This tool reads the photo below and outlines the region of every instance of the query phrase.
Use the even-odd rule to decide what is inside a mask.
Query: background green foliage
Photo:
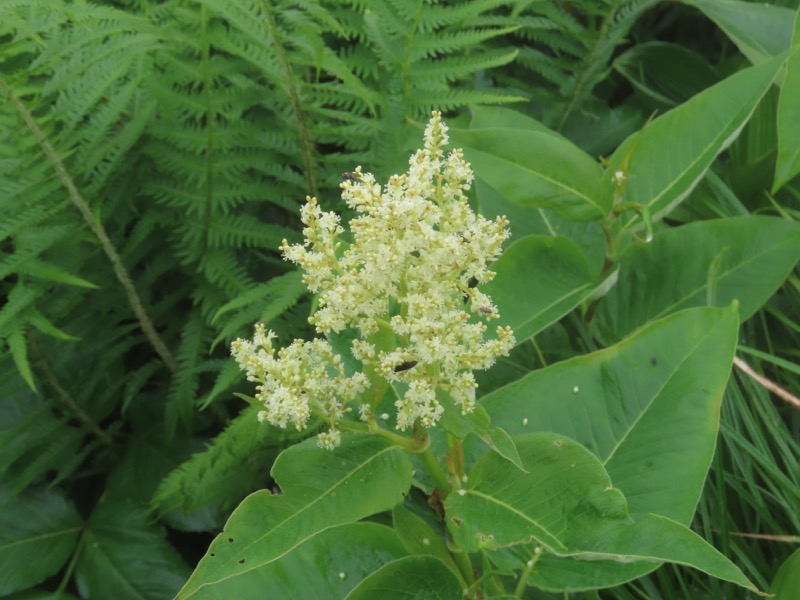
[[[234,0],[105,1],[10,0],[0,4],[0,510],[0,595],[22,598],[73,597],[162,598],[175,594],[234,507],[250,492],[275,485],[268,472],[279,451],[301,437],[260,425],[232,391],[246,391],[227,345],[262,319],[285,340],[312,335],[306,322],[311,305],[299,276],[276,252],[282,239],[301,240],[298,208],[307,194],[337,208],[340,174],[359,165],[381,177],[401,170],[432,107],[443,110],[450,126],[502,127],[497,114],[474,106],[505,103],[563,136],[562,142],[618,166],[625,161],[624,139],[699,92],[752,64],[762,64],[797,43],[796,0],[765,5],[735,0],[458,1]],[[765,590],[800,536],[800,414],[737,371],[724,394],[720,441],[693,526]],[[633,249],[620,260],[632,272],[650,273],[659,260],[696,261],[686,250],[693,234],[704,239],[716,228],[748,250],[744,257],[768,251],[791,258],[797,237],[776,248],[785,232],[740,230],[734,217],[770,215],[796,222],[799,216],[797,104],[785,99],[800,97],[800,53],[793,54],[781,93],[773,85],[742,119],[743,129],[685,199],[656,228],[654,246]],[[575,243],[530,238],[503,259],[530,265],[531,274],[581,291],[525,325],[536,335],[482,380],[485,394],[553,362],[603,348],[664,311],[648,313],[629,280],[614,288],[595,311],[592,297],[602,280],[603,260],[592,225],[564,221],[548,207],[516,206],[494,188],[488,171],[475,188],[483,214],[509,213],[516,240],[554,227]],[[737,355],[797,396],[800,288],[796,269],[775,295],[747,303]],[[729,598],[728,585],[672,567],[598,594],[604,598]],[[726,304],[731,296],[745,296],[759,269],[735,279],[733,293],[705,267],[703,293],[687,304]],[[380,539],[389,554],[401,556],[377,524],[348,525],[355,540]],[[712,255],[697,264],[719,265],[733,257]],[[548,268],[553,255],[569,264],[560,271]]]

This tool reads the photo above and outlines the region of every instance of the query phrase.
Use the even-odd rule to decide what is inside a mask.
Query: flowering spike
[[[283,428],[290,423],[302,430],[313,412],[329,421],[332,430],[319,435],[319,444],[327,449],[338,445],[340,436],[335,424],[344,415],[344,404],[358,399],[377,377],[404,384],[402,397],[397,400],[397,428],[404,431],[418,421],[427,428],[436,424],[444,410],[437,398],[437,389],[449,395],[465,414],[474,409],[476,384],[473,370],[489,368],[498,356],[507,356],[516,341],[509,327],[497,327],[495,339],[484,340],[486,321],[499,316],[496,306],[477,287],[495,276],[488,266],[499,256],[509,233],[505,216],[490,221],[471,211],[466,196],[474,176],[460,149],[444,153],[448,132],[439,112],[434,112],[425,130],[423,148],[410,157],[408,173],[391,177],[383,190],[371,173],[363,173],[360,167],[342,176],[342,198],[358,215],[348,223],[353,242],[341,253],[339,235],[345,232],[336,213],[322,211],[315,198],[308,198],[301,212],[305,241],[301,244],[282,243],[283,257],[304,269],[304,281],[312,292],[319,294],[319,308],[309,320],[323,336],[354,327],[362,337],[353,341],[351,354],[364,365],[364,372],[346,376],[340,359],[325,340],[297,341],[278,352],[277,359],[271,342],[275,335],[257,325],[254,341],[236,340],[231,350],[250,381],[258,382],[256,398],[265,404],[264,419]],[[377,406],[361,403],[360,414],[367,420]],[[375,335],[389,326],[393,339]]]

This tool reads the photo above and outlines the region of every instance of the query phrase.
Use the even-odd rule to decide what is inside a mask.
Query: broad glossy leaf
[[[12,497],[5,488],[0,493],[0,595],[5,595],[37,585],[61,569],[74,551],[83,523],[81,516],[70,501],[55,489],[29,490],[20,495]]]
[[[748,216],[698,222],[657,233],[651,244],[635,243],[620,257],[620,274],[616,285],[603,299],[598,312],[598,319],[619,339],[645,323],[692,306],[726,306],[734,300],[738,300],[741,319],[745,320],[755,313],[780,286],[800,258],[800,224],[774,217]]]
[[[481,402],[496,424],[515,436],[532,431],[553,431],[576,439],[600,458],[616,486],[624,491],[631,513],[656,513],[687,525],[693,515],[713,453],[719,422],[719,407],[730,370],[739,321],[734,306],[726,309],[694,308],[645,326],[637,334],[612,347],[535,372],[484,397]],[[563,559],[548,555],[539,560],[535,575],[540,586],[548,589],[575,590],[617,585],[653,570],[657,565]]]
[[[82,544],[75,574],[78,588],[83,598],[113,598],[117,600],[155,600],[173,597],[189,574],[189,568],[166,539],[163,529],[152,522],[152,518],[132,501],[116,500],[99,503],[89,518],[87,530],[82,538]]]
[[[759,101],[769,88],[784,59],[780,57],[738,72],[653,121],[638,133],[631,136],[616,150],[609,162],[614,169],[622,170],[627,178],[622,201],[642,204],[648,206],[653,219],[659,219],[680,203],[688,195],[710,166],[717,155],[734,140],[755,109]]]
[[[539,433],[518,437],[516,441],[527,473],[521,471],[489,453],[474,466],[464,492],[450,494],[445,503],[448,527],[457,543],[467,550],[489,549],[536,541],[548,552],[561,556],[570,556],[588,560],[611,559],[626,563],[633,561],[657,562],[669,561],[697,568],[713,576],[731,581],[751,590],[755,589],[738,568],[701,538],[679,523],[658,515],[642,515],[633,520],[629,515],[625,498],[612,482],[598,458],[578,443],[562,435],[550,433]]]
[[[792,43],[794,51],[787,62],[786,75],[784,79],[778,104],[777,117],[778,153],[775,169],[775,180],[773,186],[773,193],[795,177],[800,171],[800,103],[798,99],[800,95],[800,10],[798,10],[794,23],[794,31]]]
[[[598,223],[592,222],[568,220],[547,209],[524,207],[511,203],[478,176],[474,186],[478,212],[490,219],[503,215],[511,222],[509,226],[514,243],[528,236],[562,237],[568,239],[578,247],[584,255],[592,273],[597,273],[601,271],[605,255],[605,242],[602,229]]]
[[[722,396],[730,371],[739,323],[736,307],[707,308],[690,309],[647,325],[634,335],[611,347],[539,370],[480,399],[495,425],[502,427],[514,438],[526,432],[551,431],[574,438],[597,456],[627,499],[632,513],[656,513],[687,524],[693,515],[714,450]]]
[[[500,316],[498,323],[512,327],[518,343],[532,336],[558,320],[589,297],[597,286],[582,253],[572,241],[563,237],[528,236],[512,244],[491,268],[497,273],[495,279],[480,288],[492,298],[498,308]]]
[[[233,512],[223,531],[214,541],[178,597],[187,599],[204,586],[237,576],[276,560],[311,537],[331,527],[355,521],[393,507],[409,489],[411,480],[411,463],[403,450],[378,437],[350,434],[344,434],[341,446],[332,452],[319,448],[314,439],[292,446],[279,455],[272,469],[272,476],[284,492],[278,497],[265,490],[252,494]]]
[[[779,54],[788,48],[792,33],[791,25],[796,12],[790,8],[778,6],[774,4],[747,2],[739,0],[683,0],[684,3],[696,7],[724,31],[739,49],[752,63],[757,64]]]
[[[266,598],[283,599],[315,599],[324,600],[344,597],[366,576],[388,563],[407,554],[394,531],[386,526],[366,522],[348,524],[331,528],[308,540],[278,560],[243,574],[200,589],[192,596],[198,600],[222,600]]]
[[[507,111],[497,118],[502,126],[493,125],[491,118],[483,114],[478,122],[481,127],[468,130],[452,129],[450,133],[453,144],[462,147],[477,174],[509,201],[523,206],[549,208],[566,217],[579,220],[599,220],[609,212],[611,199],[603,170],[597,162],[568,140],[538,124],[528,127],[509,127],[509,117]]]
[[[365,579],[347,596],[346,600],[402,600],[422,599],[427,600],[457,600],[463,597],[463,591],[457,579],[444,563],[431,556],[412,556],[396,560],[386,565]]]

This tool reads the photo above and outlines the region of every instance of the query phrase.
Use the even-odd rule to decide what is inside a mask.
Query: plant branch
[[[178,370],[178,363],[159,336],[136,291],[130,276],[108,236],[102,224],[94,219],[89,205],[80,193],[57,152],[35,121],[32,115],[17,97],[1,76],[0,79],[0,92],[7,96],[12,105],[29,128],[55,170],[57,177],[66,189],[70,200],[77,208],[100,243],[104,252],[111,263],[115,274],[122,287],[146,337],[169,369],[174,372]]]
[[[734,357],[733,361],[736,367],[755,380],[769,391],[800,410],[800,399],[770,380],[755,372],[748,364],[738,357]]]

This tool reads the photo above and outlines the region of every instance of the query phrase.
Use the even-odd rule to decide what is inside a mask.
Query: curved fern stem
[[[207,28],[208,22],[206,5],[201,5],[201,14],[202,66],[205,108],[206,115],[205,120],[206,145],[205,154],[205,216],[201,250],[200,254],[204,255],[207,251],[209,234],[211,227],[213,209],[214,167],[215,158],[214,153],[215,119],[213,114],[211,94],[210,57],[210,47]]]
[[[87,224],[100,242],[104,252],[111,263],[115,274],[123,289],[145,335],[157,353],[172,372],[178,371],[178,363],[159,336],[137,293],[130,277],[102,224],[94,220],[90,207],[78,190],[58,154],[37,124],[31,114],[0,76],[0,92],[7,96],[12,105],[28,127],[43,150],[45,155],[51,163],[59,179],[68,192],[69,199],[77,207]]]
[[[260,4],[265,17],[269,35],[273,41],[275,54],[280,63],[285,75],[285,84],[294,113],[297,131],[300,139],[300,146],[304,175],[311,196],[319,197],[319,190],[317,184],[313,141],[306,125],[305,112],[302,107],[290,63],[285,53],[279,30],[270,5],[262,0]]]
[[[578,103],[578,99],[588,79],[597,58],[597,54],[602,46],[606,41],[606,35],[608,31],[619,4],[618,0],[610,7],[603,20],[600,30],[597,35],[591,50],[586,59],[585,63],[587,66],[580,74],[577,79],[568,103],[565,107],[559,119],[557,127],[557,131],[561,131]]]
[[[113,441],[109,435],[96,423],[92,419],[64,388],[38,348],[36,342],[31,338],[29,342],[33,353],[36,357],[36,365],[43,373],[47,381],[56,392],[61,400],[75,415],[85,429],[97,437],[102,444],[110,448],[114,445]]]
[[[417,7],[417,11],[415,15],[414,22],[408,34],[403,60],[402,69],[403,83],[402,81],[403,93],[403,101],[407,106],[410,94],[410,61],[415,35],[419,27],[420,22],[422,18],[422,13],[424,6],[424,2],[420,0]]]

